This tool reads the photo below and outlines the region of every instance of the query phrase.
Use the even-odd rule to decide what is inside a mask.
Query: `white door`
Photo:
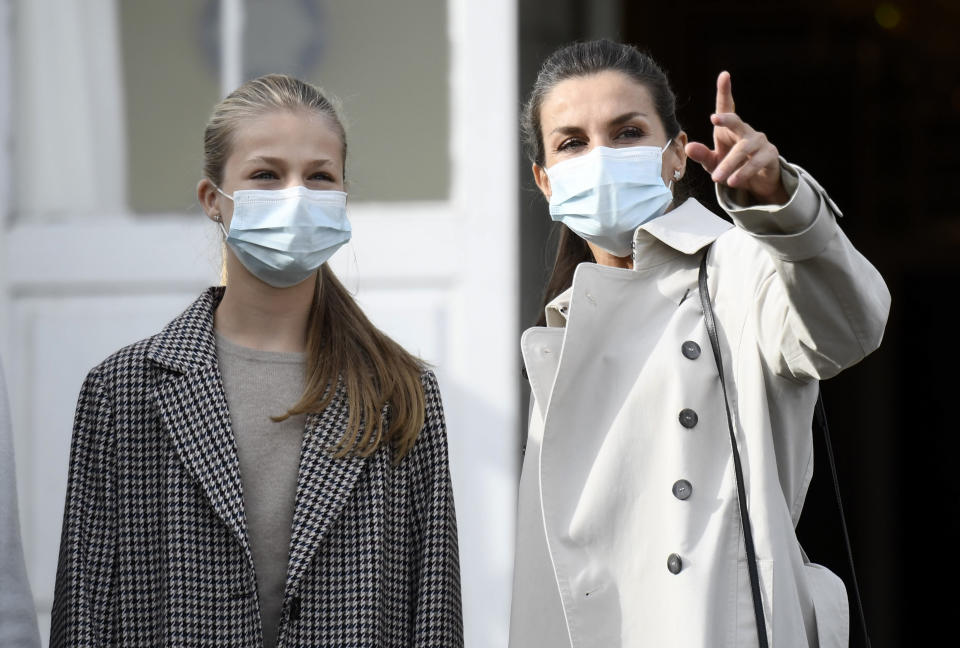
[[[81,380],[91,367],[120,346],[154,333],[219,277],[219,236],[192,201],[205,116],[219,97],[254,72],[291,71],[319,82],[343,99],[351,151],[348,166],[354,239],[332,262],[376,323],[436,366],[446,405],[459,524],[466,635],[468,646],[506,645],[518,461],[517,348],[515,7],[513,0],[413,0],[404,3],[322,0],[169,0],[163,3],[118,3],[112,0],[0,0],[0,127],[0,141],[13,141],[0,155],[0,341],[11,390],[24,547],[45,643],[48,634],[73,412]]]

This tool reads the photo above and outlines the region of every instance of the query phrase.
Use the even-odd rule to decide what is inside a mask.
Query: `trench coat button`
[[[696,342],[687,340],[683,343],[681,347],[682,354],[687,358],[693,360],[698,358],[701,353],[701,348]]]
[[[681,571],[682,567],[682,560],[679,555],[674,553],[668,556],[667,565],[668,570],[673,574],[677,574]]]
[[[672,491],[675,497],[680,500],[686,500],[692,495],[692,486],[690,482],[684,479],[682,479],[677,481],[673,484]]]
[[[692,428],[698,424],[698,415],[693,409],[685,408],[679,413],[679,422],[686,428]]]
[[[292,621],[296,621],[300,619],[301,613],[301,601],[300,597],[294,597],[290,599],[289,608],[289,619]]]

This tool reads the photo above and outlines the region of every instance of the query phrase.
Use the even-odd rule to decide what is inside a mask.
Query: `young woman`
[[[812,471],[811,421],[820,379],[829,378],[875,349],[882,338],[890,296],[877,271],[855,250],[838,226],[839,210],[808,173],[782,159],[774,146],[735,114],[729,73],[718,75],[713,148],[688,141],[675,117],[675,99],[659,66],[631,46],[601,41],[564,46],[545,62],[526,106],[524,122],[535,182],[547,199],[551,216],[564,224],[541,324],[523,334],[522,346],[534,401],[521,481],[510,645],[594,647],[846,646],[849,614],[843,582],[807,559],[794,533]],[[678,201],[673,193],[690,159],[702,165],[716,184],[718,202],[734,222],[723,221],[694,200]]]
[[[324,262],[351,236],[344,193],[346,138],[336,111],[318,89],[288,76],[270,75],[245,83],[217,106],[206,128],[204,177],[198,184],[199,203],[226,235],[227,286],[207,289],[188,309],[156,335],[117,352],[91,371],[80,394],[75,424],[53,618],[51,646],[461,646],[462,638],[457,542],[442,406],[434,374],[370,323]]]

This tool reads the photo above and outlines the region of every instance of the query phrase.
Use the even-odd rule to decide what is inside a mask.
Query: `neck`
[[[214,328],[231,341],[242,346],[266,351],[301,352],[306,350],[307,325],[317,280],[317,273],[301,283],[288,288],[275,288],[261,281],[248,272],[228,248],[227,255],[227,272],[228,280],[226,290],[214,316]]]
[[[602,265],[627,269],[632,269],[633,265],[633,260],[632,256],[618,257],[603,249],[593,244],[588,242],[590,248],[597,263]]]

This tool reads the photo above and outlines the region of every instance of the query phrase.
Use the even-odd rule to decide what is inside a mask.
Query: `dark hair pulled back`
[[[526,153],[532,162],[542,167],[545,162],[545,152],[541,121],[542,104],[549,93],[560,83],[568,79],[588,76],[606,71],[618,71],[646,87],[651,96],[658,115],[668,136],[673,139],[680,133],[681,127],[676,116],[676,100],[665,73],[653,59],[633,46],[604,39],[569,44],[553,52],[543,63],[522,113],[521,127]],[[580,262],[595,262],[594,258],[586,242],[562,224],[555,263],[544,294],[544,306],[571,285],[576,267]],[[542,308],[537,325],[545,325],[545,316]]]

